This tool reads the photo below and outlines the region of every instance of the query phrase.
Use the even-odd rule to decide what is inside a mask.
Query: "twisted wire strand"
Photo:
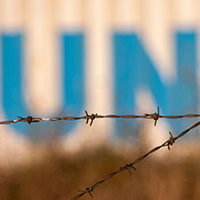
[[[87,111],[85,111],[85,116],[77,117],[49,117],[51,118],[36,117],[30,116],[26,117],[22,117],[18,116],[18,119],[5,121],[0,121],[0,124],[4,125],[15,124],[13,123],[24,122],[30,124],[38,122],[46,121],[75,120],[86,120],[86,124],[92,125],[95,119],[108,118],[114,118],[135,119],[153,119],[154,121],[154,126],[156,126],[158,119],[162,118],[169,119],[191,118],[195,118],[200,117],[200,114],[196,114],[174,115],[160,115],[159,112],[159,107],[157,107],[157,112],[153,113],[150,114],[146,113],[142,115],[106,115],[90,114],[89,115]],[[191,130],[199,126],[200,125],[200,121],[190,127],[179,134],[178,136],[174,137],[173,136],[171,132],[169,132],[170,138],[167,140],[162,144],[152,149],[144,155],[138,158],[131,163],[127,163],[123,166],[122,166],[117,170],[113,172],[108,175],[103,179],[88,187],[84,190],[77,190],[82,193],[80,193],[76,196],[70,200],[74,200],[78,199],[84,195],[88,193],[93,198],[92,193],[95,188],[96,188],[101,184],[111,178],[117,174],[127,170],[130,174],[132,169],[136,170],[134,166],[136,164],[140,162],[146,158],[146,157],[164,147],[168,147],[168,150],[170,150],[170,146],[174,144],[176,140],[182,137],[188,133]]]
[[[179,134],[178,136],[174,137],[173,136],[171,132],[169,132],[170,136],[170,138],[160,145],[152,149],[148,152],[142,156],[138,158],[131,163],[127,163],[123,166],[122,166],[117,170],[113,172],[108,175],[103,179],[97,182],[91,186],[88,187],[84,190],[79,190],[77,191],[82,192],[71,199],[71,200],[75,200],[78,199],[84,195],[88,193],[89,193],[91,197],[93,197],[91,193],[96,188],[101,184],[111,178],[115,175],[124,171],[127,170],[131,173],[130,170],[132,169],[136,170],[137,169],[133,166],[136,164],[140,162],[146,158],[146,157],[164,147],[168,147],[168,150],[170,150],[170,146],[172,146],[175,142],[178,139],[182,137],[188,133],[191,130],[199,126],[200,125],[200,121],[190,127]]]
[[[18,116],[18,119],[6,121],[0,121],[0,124],[5,125],[12,124],[20,122],[27,122],[28,124],[45,121],[59,121],[64,120],[68,121],[75,120],[86,120],[86,124],[88,124],[90,120],[90,126],[92,125],[94,120],[96,119],[109,118],[115,118],[134,119],[152,119],[156,122],[154,122],[155,127],[157,122],[159,118],[172,119],[189,118],[193,118],[200,117],[200,114],[194,114],[176,115],[160,115],[159,112],[159,107],[157,107],[157,112],[156,112],[152,114],[148,114],[146,113],[142,115],[112,115],[114,114],[108,115],[98,115],[97,113],[95,114],[89,114],[87,113],[89,112],[85,111],[86,116],[76,117],[49,117],[51,118],[35,117],[31,116],[25,117]]]

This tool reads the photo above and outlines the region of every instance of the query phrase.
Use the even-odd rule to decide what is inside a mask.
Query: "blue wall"
[[[160,107],[163,115],[172,114],[176,114],[197,113],[198,101],[197,64],[197,36],[196,32],[178,32],[174,34],[174,45],[176,61],[177,79],[168,85],[163,84],[161,79],[155,69],[155,65],[146,51],[137,34],[133,33],[125,34],[126,33],[115,32],[112,37],[113,46],[114,80],[114,113],[119,114],[135,114],[136,108],[136,99],[137,91],[145,88],[151,91],[156,101],[155,103]],[[61,52],[62,75],[60,79],[63,79],[63,102],[62,109],[54,115],[77,116],[83,115],[85,107],[85,84],[84,45],[84,33],[79,33],[73,34],[63,33],[59,36]],[[24,71],[24,37],[22,33],[8,34],[1,33],[1,51],[2,79],[1,83],[3,88],[2,95],[3,109],[6,115],[6,119],[15,119],[18,115],[25,117],[32,114],[27,109],[24,97],[24,79],[23,75]],[[117,119],[117,127],[115,135],[120,136],[125,136],[130,134],[137,126],[137,120],[125,120]],[[195,119],[187,120],[168,120],[174,130],[177,134],[192,124]],[[34,131],[38,124],[29,126],[28,124],[20,123],[11,126],[22,134],[29,135],[32,133],[31,127],[34,126]],[[66,133],[76,126],[77,122],[63,122],[61,133]],[[47,124],[39,125],[44,131]]]
[[[182,32],[178,32],[174,34],[174,45],[176,56],[177,79],[175,81],[168,85],[163,84],[158,74],[155,69],[155,65],[147,53],[138,37],[135,33],[126,34],[122,33],[114,33],[113,38],[115,85],[115,113],[133,114],[136,109],[135,100],[138,91],[145,88],[151,91],[156,101],[155,103],[160,107],[161,113],[163,115],[175,115],[193,113],[197,113],[198,103],[198,86],[196,74],[197,74],[197,37],[195,32],[186,33]],[[170,120],[169,122],[173,129],[177,133],[178,133],[189,127],[194,121],[190,119],[188,120],[183,119],[179,120]],[[119,129],[115,132],[119,135],[126,129],[128,123],[124,120],[120,120],[116,125]],[[135,125],[135,123],[131,121],[128,125],[128,127]]]
[[[27,109],[24,96],[24,79],[23,75],[24,71],[24,42],[23,44],[24,36],[20,33],[15,34],[1,34],[1,47],[2,57],[1,61],[2,69],[2,82],[1,82],[3,90],[2,95],[3,108],[6,115],[6,119],[15,119],[19,116],[26,117],[32,115]],[[84,93],[84,37],[82,33],[72,34],[62,33],[59,38],[61,42],[60,46],[62,54],[61,55],[62,70],[63,88],[63,104],[61,110],[55,115],[72,116],[79,116],[84,109],[85,100]],[[41,125],[43,123],[30,125],[23,123],[18,123],[11,126],[20,133],[26,135],[31,135],[38,131],[42,132],[44,131],[48,132],[52,123],[50,122],[46,122]],[[65,122],[66,123],[58,122],[62,128],[61,133],[65,133],[75,127],[76,122]]]

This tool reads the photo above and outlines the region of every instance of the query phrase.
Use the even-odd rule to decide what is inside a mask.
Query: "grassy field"
[[[61,200],[70,199],[78,194],[77,189],[84,189],[89,186],[102,179],[110,173],[126,163],[135,160],[138,156],[142,154],[142,150],[134,151],[130,151],[125,157],[119,153],[114,152],[109,148],[104,146],[92,151],[86,151],[73,155],[55,150],[49,149],[48,154],[46,154],[42,160],[20,167],[15,167],[11,170],[0,169],[0,200]],[[118,200],[123,199],[151,200],[155,199],[170,200],[176,199],[177,200],[199,199],[200,195],[200,155],[187,156],[181,159],[177,159],[174,154],[170,150],[170,157],[162,157],[158,159],[153,159],[153,155],[135,166],[137,170],[133,171],[131,176],[127,171],[118,174],[95,189],[93,195],[95,200],[106,199],[114,199]],[[79,199],[85,200],[92,198],[87,194]]]

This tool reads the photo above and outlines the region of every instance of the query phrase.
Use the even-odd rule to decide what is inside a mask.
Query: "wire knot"
[[[132,164],[126,163],[123,168],[122,166],[121,168],[127,169],[130,175],[131,174],[132,174],[129,168],[131,168],[135,170],[136,170],[135,166],[134,168]]]
[[[157,114],[156,112],[152,114],[149,114],[145,113],[145,116],[149,116],[150,118],[154,119],[155,123],[154,121],[154,126],[156,126],[157,122],[160,117],[159,112],[159,107],[157,107]]]
[[[89,187],[88,187],[84,190],[77,190],[80,192],[89,193],[92,198],[93,198],[93,195],[90,193],[93,192],[93,187],[91,186]]]
[[[169,132],[170,136],[170,138],[167,143],[168,149],[169,151],[170,149],[170,144],[172,146],[175,142],[175,138],[173,136],[171,132]]]
[[[20,116],[17,117],[21,119],[18,121],[23,121],[29,123],[27,124],[31,124],[33,121],[33,117],[31,116],[27,116],[29,117],[24,118]]]
[[[85,111],[86,115],[86,124],[88,124],[89,120],[91,120],[90,125],[90,127],[93,123],[93,122],[97,115],[97,114],[98,113],[89,115],[87,111]]]

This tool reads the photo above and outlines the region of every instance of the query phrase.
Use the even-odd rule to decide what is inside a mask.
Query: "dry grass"
[[[78,194],[77,189],[83,189],[102,179],[111,172],[122,166],[128,161],[134,160],[142,152],[133,152],[129,153],[129,157],[125,159],[121,154],[113,152],[109,147],[101,147],[92,152],[88,151],[80,153],[77,155],[71,155],[50,149],[49,152],[42,161],[26,166],[19,168],[14,168],[8,171],[0,170],[0,199],[3,200],[62,200],[69,199]],[[168,162],[165,157],[156,160],[149,158],[136,165],[137,171],[133,171],[132,176],[126,171],[119,174],[104,183],[94,190],[93,194],[95,200],[106,199],[127,199],[148,200],[154,199],[171,200],[176,199],[184,200],[199,199],[200,195],[200,156],[197,154],[181,160],[172,159]],[[83,200],[88,199],[91,197],[87,194],[80,198]],[[173,157],[173,153],[171,152],[170,156]]]

